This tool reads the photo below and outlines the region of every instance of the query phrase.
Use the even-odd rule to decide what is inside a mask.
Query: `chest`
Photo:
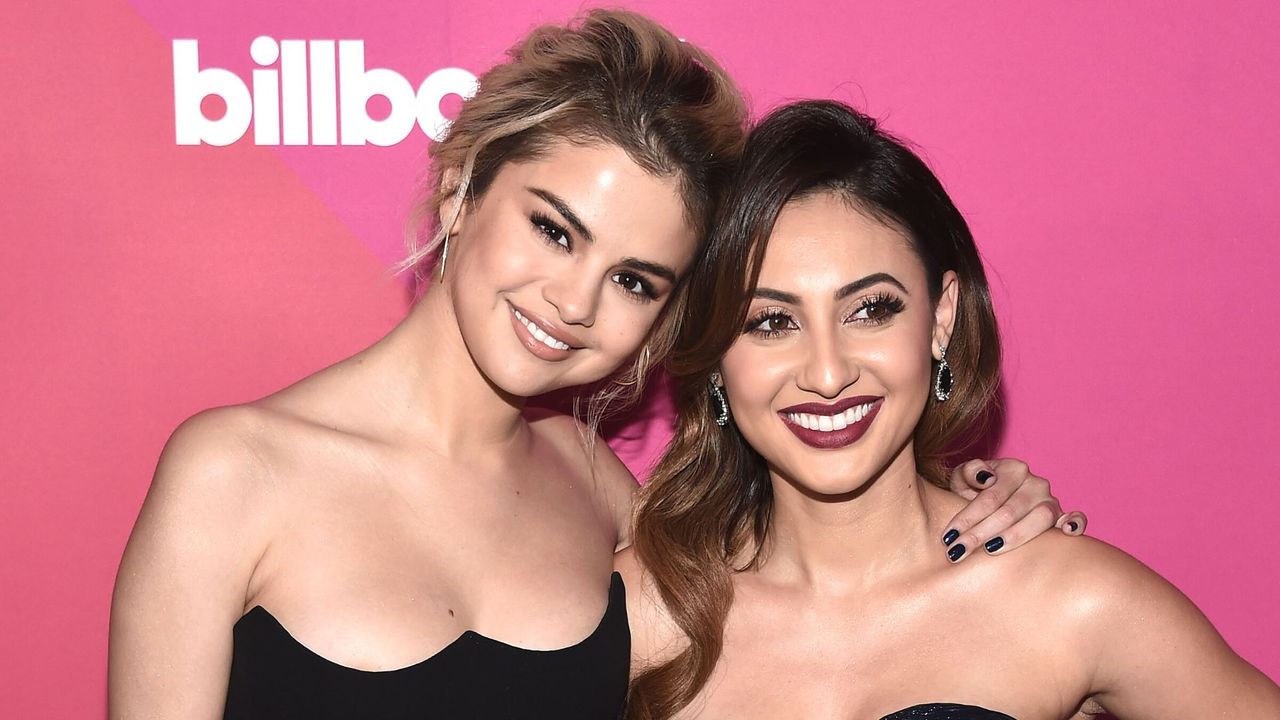
[[[282,507],[280,527],[259,565],[246,609],[262,605],[302,644],[319,655],[351,668],[382,670],[409,666],[440,652],[469,630],[518,647],[545,649],[566,647],[589,635],[604,613],[616,531],[581,470],[545,457],[532,456],[520,465],[525,471],[503,473],[442,463],[405,464],[391,461],[327,463],[329,475],[299,478]]]
[[[847,720],[875,720],[909,707],[927,703],[961,703],[1003,712],[1020,720],[1055,719],[1070,716],[1079,705],[1084,679],[1071,677],[1043,628],[1027,625],[1019,613],[968,603],[969,598],[947,598],[926,593],[915,595],[898,593],[889,601],[870,596],[851,602],[755,602],[749,593],[742,593],[727,622],[723,655],[691,718],[825,718]]]

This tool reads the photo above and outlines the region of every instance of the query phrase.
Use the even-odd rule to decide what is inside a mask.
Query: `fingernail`
[[[949,547],[960,535],[959,531],[953,528],[948,530],[943,537],[942,542]]]
[[[991,539],[985,543],[985,548],[988,553],[994,553],[1003,547],[1004,541],[1002,537],[997,536],[997,537]]]
[[[958,544],[951,547],[948,551],[948,556],[951,562],[957,562],[965,553],[966,549],[963,544]]]
[[[983,470],[977,473],[976,478],[977,482],[981,485],[987,484],[994,475],[991,471]]]
[[[1079,527],[1078,523],[1075,521],[1070,521],[1067,525],[1069,531],[1074,533],[1078,531]]]

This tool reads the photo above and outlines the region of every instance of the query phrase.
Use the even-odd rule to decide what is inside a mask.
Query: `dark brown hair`
[[[944,460],[982,429],[998,381],[1000,357],[999,337],[981,260],[966,222],[924,162],[865,115],[834,101],[805,101],[775,109],[751,134],[707,251],[690,279],[689,312],[669,362],[675,382],[678,416],[675,438],[639,497],[634,545],[674,621],[690,644],[671,659],[643,671],[632,685],[627,713],[630,718],[667,718],[692,701],[711,675],[722,649],[723,625],[732,601],[731,573],[756,567],[766,543],[771,519],[772,492],[766,464],[732,425],[716,427],[708,393],[708,379],[741,331],[770,235],[779,213],[790,202],[821,193],[833,193],[904,234],[924,265],[933,301],[939,300],[944,272],[954,270],[959,279],[959,303],[947,358],[957,378],[951,397],[943,404],[931,396],[914,433],[916,459],[923,476],[942,485]]]
[[[482,74],[476,94],[462,105],[445,138],[429,147],[430,173],[409,228],[410,254],[400,267],[413,270],[419,282],[429,277],[437,249],[465,203],[479,200],[506,163],[537,159],[555,142],[610,143],[623,149],[633,161],[655,176],[676,178],[681,187],[687,221],[702,243],[741,150],[746,128],[746,109],[737,87],[709,55],[642,15],[618,10],[594,10],[568,25],[539,26],[509,51],[509,60]],[[664,358],[673,344],[684,312],[685,294],[682,286],[670,299],[634,364],[596,395],[599,406],[620,397],[629,402],[640,396],[647,371]]]

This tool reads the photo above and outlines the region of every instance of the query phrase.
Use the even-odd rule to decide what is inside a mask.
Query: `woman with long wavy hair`
[[[865,116],[839,103],[812,100],[780,108],[753,129],[702,266],[692,274],[688,317],[670,361],[677,388],[679,419],[675,439],[640,496],[633,547],[618,556],[630,596],[635,658],[628,712],[630,718],[853,718],[981,720],[1062,718],[1108,712],[1122,718],[1280,717],[1280,689],[1233,653],[1189,600],[1151,571],[1103,542],[1046,536],[999,562],[1018,526],[977,543],[950,525],[961,501],[942,489],[944,462],[983,428],[999,376],[1000,342],[984,271],[970,230],[936,178],[920,159]]]

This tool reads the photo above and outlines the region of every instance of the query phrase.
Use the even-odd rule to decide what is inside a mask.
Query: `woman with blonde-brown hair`
[[[486,72],[444,141],[433,146],[429,197],[420,216],[431,236],[408,261],[430,283],[401,324],[369,349],[257,402],[205,412],[184,423],[169,442],[126,550],[113,599],[109,677],[111,717],[233,718],[470,717],[601,718],[617,716],[626,692],[629,639],[621,581],[611,574],[614,551],[628,543],[633,478],[604,445],[583,441],[591,433],[570,418],[526,411],[525,400],[550,391],[605,381],[588,414],[637,394],[649,369],[663,359],[686,310],[683,278],[704,244],[714,209],[740,150],[746,117],[740,95],[711,58],[642,16],[597,10],[571,26],[539,27],[513,49],[510,60]],[[1043,530],[1054,522],[1044,484],[1015,467],[986,491],[1022,515],[1035,506]]]
[[[812,100],[777,109],[752,131],[704,263],[716,270],[692,273],[689,317],[669,363],[677,384],[679,418],[676,437],[640,496],[633,546],[618,556],[630,596],[635,658],[628,713],[631,718],[882,718],[886,720],[1049,720],[1108,712],[1126,719],[1185,717],[1280,717],[1280,689],[1232,652],[1196,608],[1172,586],[1118,550],[1088,539],[1068,543],[1052,534],[998,562],[1018,524],[978,545],[950,526],[960,500],[943,489],[943,463],[964,439],[982,431],[1000,372],[1000,342],[983,267],[968,226],[926,164],[869,118],[839,103]],[[947,547],[946,559],[927,546]]]

